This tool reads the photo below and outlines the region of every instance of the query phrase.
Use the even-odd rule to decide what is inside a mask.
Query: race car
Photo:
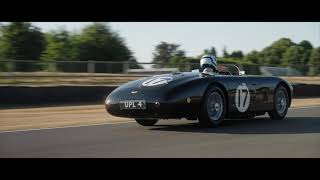
[[[226,119],[244,119],[251,118],[268,113],[271,119],[281,120],[286,116],[289,106],[290,108],[293,92],[293,86],[282,78],[271,76],[245,75],[244,71],[240,71],[238,67],[234,65],[236,72],[232,72],[224,65],[224,70],[213,76],[203,75],[198,69],[191,72],[176,72],[169,74],[157,75],[132,81],[120,86],[111,92],[107,97],[105,101],[105,105],[106,109],[111,115],[121,117],[134,118],[138,124],[145,126],[151,126],[156,124],[159,119],[179,119],[198,120],[201,126],[218,126]]]

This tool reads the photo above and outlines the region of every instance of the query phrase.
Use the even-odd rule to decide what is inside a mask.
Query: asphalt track
[[[221,127],[215,128],[200,128],[195,121],[179,120],[164,120],[159,122],[158,125],[151,127],[144,127],[140,126],[134,122],[76,127],[9,132],[4,132],[0,133],[0,157],[86,157],[188,157],[262,157],[298,157],[320,157],[320,107],[296,108],[289,109],[287,119],[279,121],[270,119],[265,116],[260,117],[250,120],[227,120]]]

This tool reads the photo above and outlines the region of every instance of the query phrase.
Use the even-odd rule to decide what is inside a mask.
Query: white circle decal
[[[155,77],[157,78],[152,78],[147,80],[142,83],[143,86],[155,86],[163,84],[166,84],[172,80],[172,77]]]
[[[243,112],[247,111],[248,107],[249,107],[250,99],[250,93],[248,88],[245,83],[243,83],[237,87],[235,98],[235,101],[237,109],[241,112]]]

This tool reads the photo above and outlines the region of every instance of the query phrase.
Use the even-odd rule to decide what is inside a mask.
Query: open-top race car
[[[134,118],[140,125],[147,126],[152,126],[160,119],[178,119],[185,118],[189,120],[199,120],[200,125],[207,126],[217,126],[225,119],[231,119],[252,118],[259,115],[269,114],[270,118],[279,120],[285,117],[290,106],[293,92],[293,87],[286,81],[278,77],[272,77],[246,75],[235,66],[225,66],[221,66],[218,74],[211,76],[205,75],[197,70],[190,72],[179,72],[148,77],[129,82],[117,88],[107,96],[105,103],[106,109],[111,115],[116,116]],[[235,69],[234,73],[230,70]]]

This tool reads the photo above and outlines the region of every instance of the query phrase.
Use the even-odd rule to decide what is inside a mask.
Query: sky
[[[179,44],[181,45],[181,49],[186,51],[186,56],[197,56],[202,54],[203,50],[215,46],[218,56],[222,54],[222,50],[225,46],[228,51],[241,50],[245,53],[255,50],[259,51],[273,42],[283,37],[290,38],[293,42],[298,43],[304,40],[310,41],[314,47],[320,47],[320,22],[110,22],[109,24],[114,31],[118,32],[120,36],[124,38],[127,45],[139,62],[151,62],[155,46],[162,41]],[[86,25],[91,24],[91,22],[33,22],[34,25],[39,27],[45,32],[63,27],[64,28],[71,31],[78,31]]]

